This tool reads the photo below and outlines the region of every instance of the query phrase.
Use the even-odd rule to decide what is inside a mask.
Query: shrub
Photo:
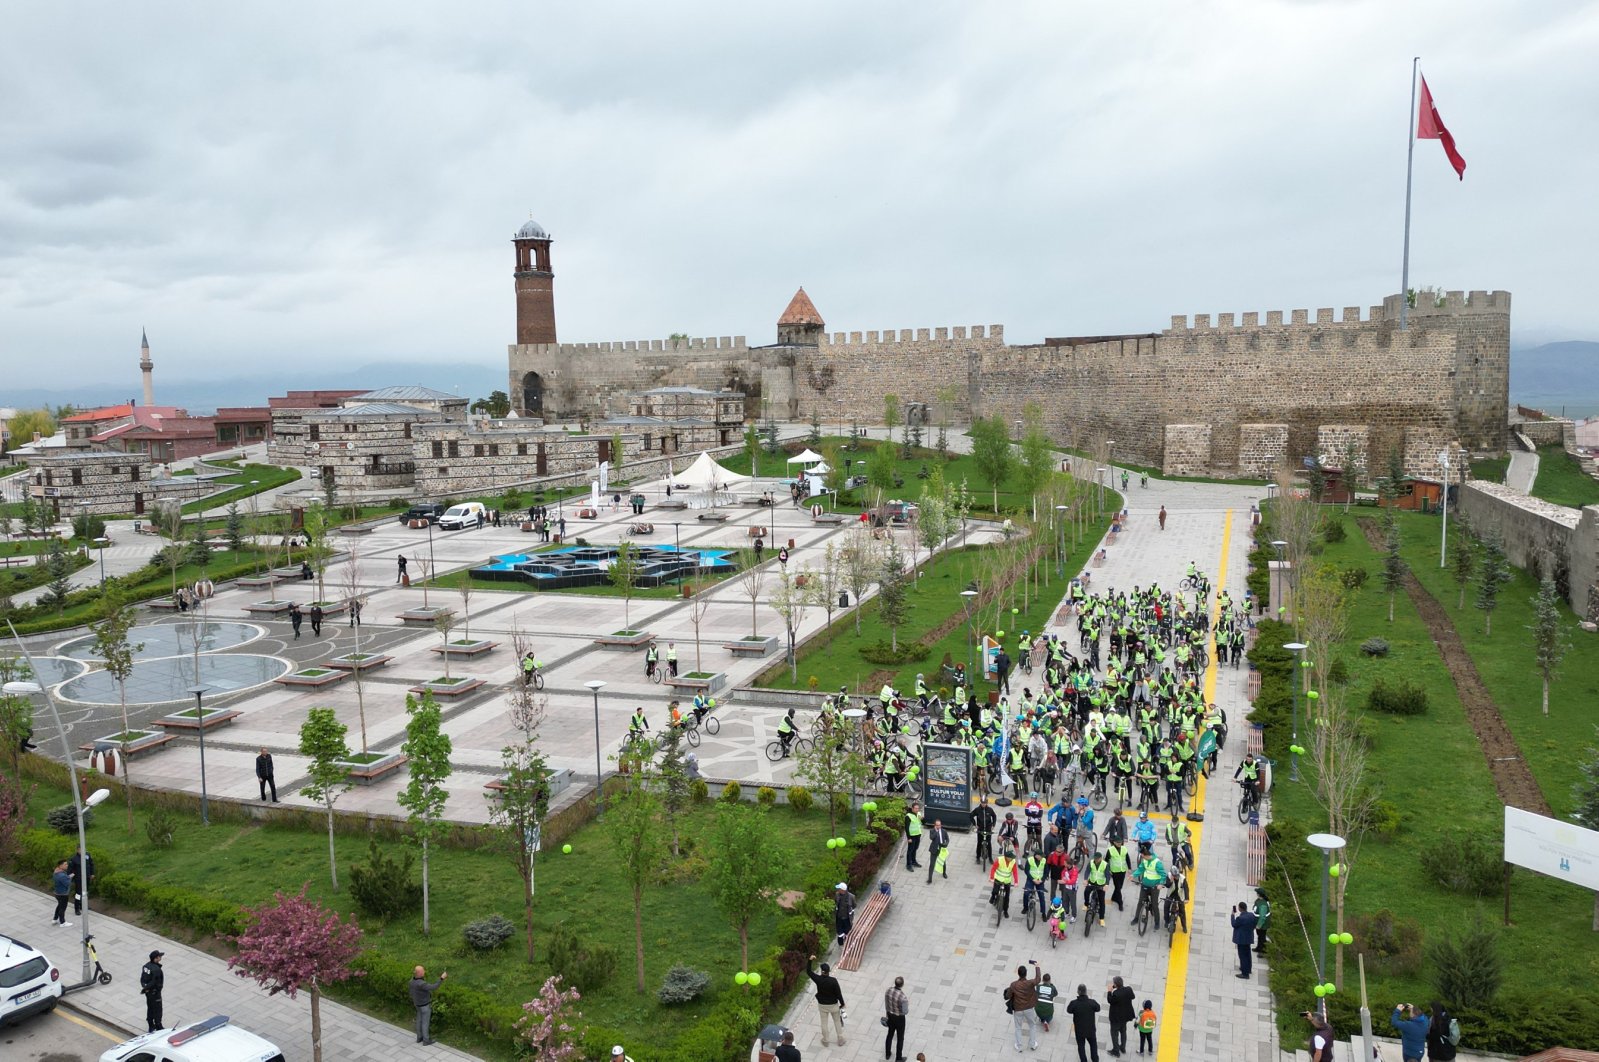
[[[1395,715],[1410,716],[1424,714],[1428,707],[1428,695],[1425,688],[1408,680],[1402,680],[1391,686],[1384,679],[1378,679],[1373,685],[1368,695],[1367,706],[1369,710]]]
[[[1363,641],[1360,646],[1360,650],[1363,655],[1374,657],[1386,657],[1390,650],[1389,641],[1380,637],[1372,637]]]
[[[1399,809],[1394,803],[1384,800],[1377,800],[1372,804],[1366,817],[1368,828],[1380,839],[1391,840],[1398,834],[1402,826],[1402,815]]]
[[[1420,971],[1422,963],[1422,935],[1419,923],[1412,919],[1401,918],[1385,908],[1368,915],[1351,915],[1351,927],[1357,943],[1368,960],[1380,970],[1392,976],[1413,976]]]
[[[708,785],[703,778],[695,778],[690,781],[689,788],[689,794],[692,801],[697,804],[704,803],[708,798]]]
[[[402,850],[402,859],[398,860],[385,854],[375,839],[369,841],[368,860],[365,866],[357,864],[352,867],[350,877],[350,892],[356,907],[364,913],[384,920],[420,908],[422,896],[420,883],[412,879],[413,855],[409,850]]]
[[[844,793],[832,793],[829,797],[831,811],[834,816],[841,819],[847,819],[851,812],[851,799],[849,795]]]
[[[77,830],[77,812],[73,805],[68,804],[53,808],[46,814],[46,823],[52,829],[61,834],[75,835]],[[86,808],[83,813],[83,821],[86,828],[92,823],[92,809]]]
[[[463,936],[467,945],[477,951],[491,951],[501,946],[515,934],[517,929],[516,925],[496,912],[487,918],[466,923],[462,928]]]
[[[788,804],[797,812],[807,812],[813,807],[814,801],[811,792],[804,786],[795,785],[790,787],[788,794]]]
[[[725,803],[738,803],[742,798],[742,785],[737,781],[729,781],[724,787],[720,796],[720,800]]]
[[[569,984],[587,994],[602,986],[611,978],[618,964],[617,949],[587,942],[563,923],[554,928],[546,952],[546,957],[553,971],[558,974]]]
[[[1338,577],[1341,584],[1345,589],[1358,590],[1364,586],[1369,576],[1368,570],[1362,567],[1352,567],[1340,569]]]
[[[677,964],[669,970],[658,992],[658,997],[661,1003],[669,1005],[691,1002],[699,997],[709,985],[711,977],[707,973]]]
[[[775,789],[769,786],[760,786],[757,792],[757,803],[763,807],[769,808],[776,804],[777,797],[777,793]]]
[[[1328,680],[1330,684],[1342,686],[1348,684],[1349,676],[1347,661],[1341,656],[1334,658],[1333,662],[1328,671]]]
[[[1326,543],[1341,543],[1347,539],[1347,531],[1343,519],[1329,516],[1322,520],[1320,529],[1322,536]]]
[[[176,823],[175,817],[164,807],[159,806],[150,812],[145,824],[145,831],[150,844],[154,847],[163,849],[171,847],[174,842]]]
[[[886,666],[897,666],[925,661],[931,655],[931,647],[919,641],[909,641],[900,644],[897,650],[888,641],[880,641],[859,648],[860,655],[870,663]]]
[[[1483,1006],[1492,1001],[1503,980],[1504,960],[1499,950],[1497,929],[1478,912],[1472,923],[1454,931],[1447,931],[1428,945],[1426,956],[1432,969],[1433,983],[1439,995],[1450,1005],[1461,1007]]]
[[[1480,897],[1499,891],[1503,883],[1502,845],[1492,837],[1455,831],[1423,848],[1418,856],[1423,872],[1436,884],[1449,891]]]

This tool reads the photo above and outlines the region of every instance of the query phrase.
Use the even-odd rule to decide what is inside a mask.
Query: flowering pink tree
[[[0,860],[8,859],[16,846],[17,829],[27,824],[27,803],[33,789],[31,785],[24,788],[19,777],[15,779],[9,776],[0,775]]]
[[[574,1040],[577,1034],[573,1024],[583,1019],[575,1005],[581,997],[577,989],[561,989],[561,976],[555,975],[545,981],[537,997],[523,1005],[524,1015],[516,1025],[523,1044],[530,1050],[525,1056],[535,1062],[580,1062],[581,1050]]]
[[[319,1004],[321,987],[359,974],[349,966],[359,953],[362,932],[353,918],[346,920],[307,897],[305,884],[296,896],[276,891],[273,904],[244,909],[249,922],[243,933],[232,939],[238,952],[227,961],[237,976],[255,979],[273,995],[284,991],[292,1000],[302,987],[310,993],[313,1059],[322,1062]]]

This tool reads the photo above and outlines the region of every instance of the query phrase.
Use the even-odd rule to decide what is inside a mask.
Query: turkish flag
[[[1450,162],[1462,181],[1467,164],[1456,148],[1454,138],[1442,122],[1424,77],[1421,77],[1421,100],[1416,136],[1421,139],[1434,139],[1440,141]]]

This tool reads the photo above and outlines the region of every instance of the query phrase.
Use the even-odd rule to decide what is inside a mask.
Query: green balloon
[[[748,975],[748,984],[752,986],[758,986],[762,980],[761,975],[757,972],[750,972]],[[1329,989],[1332,989],[1329,984]]]
[[[1341,934],[1335,932],[1328,935],[1328,943],[1336,945],[1341,942]]]
[[[1308,700],[1315,700],[1319,699],[1319,693],[1315,690],[1310,690],[1305,693]]]
[[[1014,607],[1010,610],[1012,614],[1015,615],[1019,614],[1019,608]]]
[[[1003,639],[1006,633],[1002,630],[996,632],[996,639]]]
[[[1335,983],[1329,982],[1321,987],[1323,987],[1325,995],[1330,996],[1336,994],[1337,989]],[[757,976],[752,974],[752,977]]]
[[[1352,934],[1353,933],[1345,932],[1340,934],[1340,943],[1343,945],[1352,945],[1354,938]]]
[[[828,838],[825,843],[827,848],[831,850],[836,848],[836,838]]]
[[[1303,660],[1300,662],[1300,666],[1307,669],[1312,666],[1312,662],[1308,660]]]
[[[1327,994],[1325,985],[1317,984],[1313,989],[1314,994],[1319,998],[1323,997]]]
[[[563,845],[562,850],[563,854],[571,854],[573,849],[572,845],[568,843]]]
[[[837,847],[842,848],[847,846],[848,842],[846,838],[841,836],[834,839]]]
[[[742,971],[740,971],[734,974],[734,982],[739,985],[743,985],[747,983],[750,975]],[[1317,994],[1322,994],[1320,987],[1318,985]]]
[[[1334,878],[1339,877],[1341,873],[1340,866],[1335,864],[1328,869],[1328,875]]]
[[[866,801],[861,805],[863,810],[869,812],[875,812],[878,807],[877,803],[874,801]]]

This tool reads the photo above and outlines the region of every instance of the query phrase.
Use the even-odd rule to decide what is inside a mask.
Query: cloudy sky
[[[738,333],[768,343],[786,299],[803,283],[835,330],[1002,322],[1012,339],[1161,329],[1171,314],[1370,304],[1398,288],[1410,58],[1416,54],[1470,168],[1458,183],[1436,142],[1417,143],[1412,284],[1513,290],[1518,340],[1599,339],[1599,300],[1592,297],[1599,78],[1599,3],[1410,0],[1222,0],[1202,3],[932,2],[678,3],[134,5],[11,5],[0,60],[0,388],[133,378],[140,326],[147,326],[166,380],[274,375],[288,388],[298,374],[387,360],[501,364],[513,330],[510,233],[531,215],[553,233],[559,334],[569,341]]]

